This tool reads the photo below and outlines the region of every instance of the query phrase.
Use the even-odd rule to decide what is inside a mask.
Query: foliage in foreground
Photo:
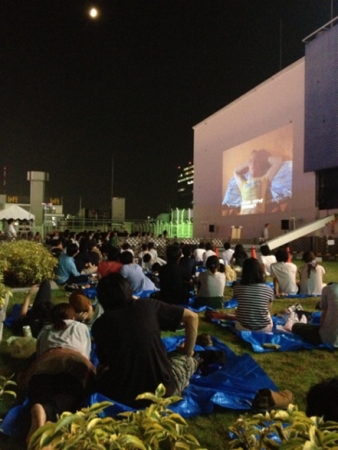
[[[229,448],[234,449],[252,450],[275,449],[295,450],[298,449],[313,450],[338,448],[338,423],[329,421],[325,422],[322,418],[314,417],[309,418],[294,405],[289,405],[287,411],[278,410],[252,416],[241,416],[233,425],[229,427],[229,431],[233,434],[233,440],[229,442]]]
[[[120,413],[121,421],[110,417],[102,418],[97,416],[112,403],[106,402],[97,403],[74,414],[67,412],[63,413],[57,423],[48,423],[36,431],[31,438],[28,449],[42,449],[46,446],[50,445],[52,449],[61,449],[78,450],[91,449],[110,450],[114,449],[141,450],[179,450],[200,449],[199,444],[195,437],[185,432],[188,426],[185,420],[178,414],[171,411],[167,406],[180,400],[180,397],[172,397],[164,398],[165,388],[161,383],[154,393],[145,393],[138,396],[137,400],[150,400],[153,404],[141,411]]]
[[[11,377],[0,376],[0,398],[4,396],[11,396],[15,398],[16,398],[16,392],[12,391],[13,390],[8,390],[8,386],[16,386],[17,384],[16,382],[12,380],[12,379],[14,375],[10,376]]]
[[[32,284],[39,283],[45,279],[52,279],[54,276],[54,269],[57,264],[57,259],[41,244],[31,241],[22,240],[18,241],[13,241],[5,242],[0,245],[0,271],[3,275],[5,284],[12,287],[25,286],[31,286]]]

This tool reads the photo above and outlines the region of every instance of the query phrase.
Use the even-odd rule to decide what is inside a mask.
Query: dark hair
[[[260,251],[263,256],[267,256],[271,255],[271,253],[270,249],[268,245],[263,245],[260,247]]]
[[[124,250],[127,250],[131,248],[129,243],[125,242],[122,246],[123,251]]]
[[[151,261],[152,256],[151,255],[150,253],[145,253],[143,257],[143,262],[145,263],[149,263],[147,262]]]
[[[226,273],[226,269],[225,264],[221,263],[219,265],[218,271],[221,273]]]
[[[247,285],[259,283],[264,283],[265,279],[264,278],[264,271],[263,267],[256,258],[252,258],[250,257],[245,260],[243,264],[241,283],[243,285]]]
[[[224,245],[224,249],[227,250],[231,248],[231,246],[229,242],[225,242]]]
[[[199,244],[198,248],[203,249],[205,248],[205,245],[203,241],[202,240]]]
[[[67,255],[72,257],[73,256],[79,251],[79,247],[74,243],[69,243],[67,246],[66,253]]]
[[[308,252],[304,252],[302,259],[307,265],[307,270],[308,278],[310,278],[311,272],[312,271],[316,272],[317,262],[314,253],[310,251],[306,251]]]
[[[180,247],[176,245],[172,245],[167,247],[166,254],[168,262],[178,262],[179,259],[182,255],[182,251]]]
[[[148,248],[149,250],[154,248],[154,242],[149,242],[148,244]]]
[[[68,303],[59,303],[54,306],[51,311],[51,322],[53,326],[53,328],[57,331],[66,329],[67,327],[66,323],[64,322],[65,320],[74,319],[75,315],[75,312],[73,307]]]
[[[287,262],[288,260],[288,253],[286,249],[287,248],[279,248],[276,252],[275,254],[277,262]]]
[[[182,247],[182,252],[185,257],[190,257],[192,252],[191,250],[191,246],[189,245],[184,245],[183,249]]]
[[[237,244],[235,247],[234,253],[233,256],[234,259],[242,258],[247,259],[247,253],[246,253],[242,244]]]
[[[123,308],[132,302],[132,289],[127,279],[118,273],[111,273],[101,279],[100,280],[97,286],[97,296],[98,300],[104,309],[105,311]]]
[[[157,262],[153,264],[151,268],[152,272],[158,272],[161,266],[161,265]]]
[[[312,386],[309,390],[306,397],[307,404],[306,413],[308,417],[314,416],[323,417],[325,421],[333,421],[338,422],[338,377],[334,377],[332,378],[323,380],[323,381],[317,384]]]
[[[107,254],[108,261],[118,261],[120,256],[120,252],[118,248],[113,246],[110,246],[108,249],[108,256]]]
[[[143,243],[141,247],[142,251],[144,251],[148,250],[148,246],[145,242],[144,245]]]
[[[219,260],[217,256],[213,255],[209,257],[208,256],[206,263],[206,267],[210,272],[215,273],[219,267]]]
[[[121,253],[120,254],[120,261],[123,265],[132,263],[133,261],[133,256],[131,252],[127,250]]]

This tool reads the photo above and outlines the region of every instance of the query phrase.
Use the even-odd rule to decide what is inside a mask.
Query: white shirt
[[[279,292],[289,294],[297,294],[298,290],[298,287],[296,283],[297,267],[295,264],[287,262],[276,262],[278,263],[271,264],[270,268],[272,276],[277,279],[279,286]]]
[[[8,230],[8,234],[10,238],[16,238],[17,236],[17,235],[14,225],[11,223],[9,226]]]
[[[37,356],[39,356],[51,348],[64,348],[73,350],[78,352],[87,358],[90,359],[91,341],[89,331],[85,324],[71,320],[64,320],[67,326],[65,330],[55,330],[53,325],[45,325],[37,337]]]
[[[213,274],[213,273],[207,271],[200,274],[198,279],[200,286],[198,293],[198,297],[223,297],[225,285],[225,281],[226,281],[224,273],[217,272]]]
[[[230,265],[230,261],[234,252],[234,250],[232,249],[227,249],[222,252],[222,257],[224,261],[224,264],[229,265]]]
[[[200,248],[196,248],[193,255],[196,262],[203,262],[203,256],[205,252],[205,249]]]
[[[327,285],[323,283],[323,275],[325,274],[325,270],[321,265],[317,265],[315,269],[310,271],[310,278],[308,275],[308,268],[306,263],[304,266],[300,267],[299,271],[300,275],[300,292],[304,294],[311,295],[321,295],[323,287]]]
[[[259,255],[259,261],[264,265],[265,269],[265,274],[268,276],[270,276],[271,270],[271,264],[276,263],[277,261],[275,256],[273,255],[266,255],[268,256]]]
[[[206,262],[209,257],[212,256],[216,256],[216,253],[212,250],[208,250],[204,252],[203,257],[203,264],[204,268],[206,266]]]

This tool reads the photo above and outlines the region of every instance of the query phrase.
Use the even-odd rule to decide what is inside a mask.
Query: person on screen
[[[255,150],[251,153],[249,161],[245,162],[235,169],[234,174],[234,178],[242,196],[240,215],[248,214],[265,213],[266,203],[269,198],[271,181],[277,173],[282,164],[282,158],[278,156],[272,156],[265,150]],[[244,175],[248,173],[248,178]]]

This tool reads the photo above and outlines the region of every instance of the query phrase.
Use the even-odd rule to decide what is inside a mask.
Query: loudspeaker
[[[215,225],[211,224],[213,225],[209,225],[209,232],[211,233],[215,232]]]
[[[281,220],[281,229],[284,230],[289,230],[289,220]]]

